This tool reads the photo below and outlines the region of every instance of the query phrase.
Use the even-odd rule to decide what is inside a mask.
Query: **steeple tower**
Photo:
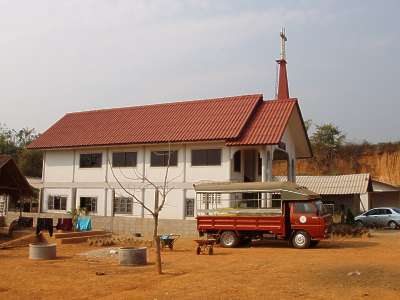
[[[280,58],[277,62],[279,66],[278,88],[277,89],[277,99],[279,100],[288,99],[289,97],[289,92],[287,76],[286,65],[287,64],[286,59],[286,51],[285,47],[287,39],[285,32],[285,28],[282,28],[281,33],[280,31],[281,45]]]

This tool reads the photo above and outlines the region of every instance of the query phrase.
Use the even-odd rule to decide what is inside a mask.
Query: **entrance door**
[[[245,150],[244,153],[244,182],[252,182],[256,181],[256,151],[254,150]]]

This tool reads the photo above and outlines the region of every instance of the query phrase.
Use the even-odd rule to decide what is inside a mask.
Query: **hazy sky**
[[[290,95],[299,98],[304,118],[311,118],[316,123],[333,122],[345,131],[350,139],[358,141],[365,139],[372,141],[400,140],[400,98],[397,89],[400,85],[400,23],[399,19],[400,1],[234,1],[230,0],[164,1],[139,0],[125,1],[88,0],[42,1],[0,0],[0,122],[11,128],[34,127],[42,132],[67,112],[109,107],[127,106],[181,100],[259,93],[263,93],[265,99],[273,98],[275,81],[275,61],[279,56],[279,33],[281,26],[285,26],[288,38],[287,53]]]

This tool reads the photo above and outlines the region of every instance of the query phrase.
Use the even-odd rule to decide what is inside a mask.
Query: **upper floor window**
[[[137,163],[137,152],[113,152],[112,157],[112,166],[115,167],[136,167]]]
[[[89,153],[85,154],[80,154],[80,168],[101,168],[102,164],[102,153]]]
[[[196,150],[192,150],[192,166],[204,166],[221,165],[221,149],[200,149]]]
[[[178,162],[178,151],[170,151],[166,150],[168,151],[152,151],[151,154],[151,166],[154,167],[160,167],[168,166],[168,158],[169,160],[169,166],[177,166]]]

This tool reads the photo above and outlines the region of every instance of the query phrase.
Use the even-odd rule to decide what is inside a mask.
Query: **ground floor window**
[[[80,208],[83,209],[84,209],[88,212],[97,213],[97,197],[80,197]]]
[[[66,206],[67,198],[66,196],[50,195],[48,198],[48,210],[66,210]]]
[[[132,214],[133,210],[133,198],[127,197],[116,197],[114,200],[114,213],[119,214]]]
[[[185,201],[185,217],[194,217],[194,199],[192,198],[186,198]]]

